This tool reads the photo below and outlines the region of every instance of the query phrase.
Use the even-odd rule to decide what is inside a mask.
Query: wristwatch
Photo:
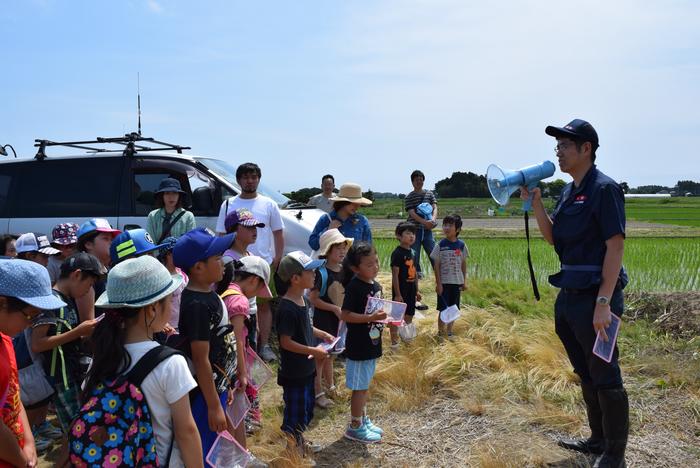
[[[596,300],[596,304],[601,305],[609,305],[610,303],[610,298],[605,296],[598,296]]]

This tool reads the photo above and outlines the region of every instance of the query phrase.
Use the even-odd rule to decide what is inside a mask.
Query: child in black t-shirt
[[[192,413],[201,438],[204,458],[207,455],[219,432],[227,430],[233,435],[235,431],[223,408],[233,402],[233,393],[236,377],[236,356],[233,330],[221,299],[211,287],[223,278],[222,254],[233,242],[234,234],[217,238],[203,227],[190,231],[179,238],[173,250],[173,260],[176,266],[183,269],[189,277],[189,282],[181,297],[178,339],[182,341],[185,353],[192,359],[198,384],[191,402]]]
[[[346,285],[341,317],[347,324],[346,351],[347,358],[346,369],[346,386],[352,390],[351,405],[351,421],[345,432],[345,438],[366,443],[380,442],[383,432],[379,427],[375,426],[366,414],[366,406],[369,385],[374,375],[377,358],[382,356],[381,335],[383,327],[379,322],[387,318],[387,314],[382,310],[369,315],[364,314],[368,296],[381,297],[381,287],[375,280],[379,270],[379,263],[376,251],[370,244],[363,242],[354,244],[349,250],[343,264],[344,278],[350,279]]]
[[[106,274],[107,270],[95,256],[83,252],[79,252],[69,257],[61,264],[59,276],[53,290],[53,294],[68,305],[57,310],[44,311],[32,321],[31,347],[34,352],[42,352],[45,371],[47,375],[51,377],[55,392],[53,399],[58,419],[65,434],[69,433],[70,425],[80,411],[79,393],[81,385],[85,377],[81,364],[81,358],[84,354],[81,338],[90,337],[97,323],[96,319],[80,321],[75,299],[84,296],[93,286],[96,280]]]
[[[334,336],[311,325],[310,308],[304,297],[304,290],[312,288],[314,283],[314,270],[326,262],[322,260],[313,260],[301,251],[295,251],[285,256],[278,265],[277,274],[286,286],[286,292],[278,305],[276,329],[279,337],[280,353],[280,365],[278,373],[278,384],[283,387],[284,411],[281,429],[289,435],[289,448],[298,450],[302,457],[306,456],[320,448],[304,440],[303,433],[312,419],[315,402],[314,381],[316,365],[309,355],[318,360],[325,360],[328,356],[327,352],[320,347],[314,347],[314,336],[328,342],[333,340]]]
[[[309,299],[314,308],[313,323],[315,327],[332,335],[338,334],[344,290],[341,280],[342,268],[342,263],[347,253],[347,249],[352,245],[353,239],[347,238],[337,229],[329,229],[321,235],[320,240],[319,258],[327,260],[325,264],[316,271],[314,285],[309,294]],[[325,409],[334,403],[329,399],[325,396],[324,382],[329,392],[335,391],[333,371],[333,355],[322,361],[317,361],[315,388],[316,400],[316,405]]]
[[[408,222],[403,222],[398,224],[395,230],[395,234],[399,244],[392,253],[391,258],[392,282],[392,300],[407,304],[404,319],[405,324],[410,324],[415,314],[416,301],[421,299],[418,289],[418,281],[415,252],[411,249],[416,237],[416,226]],[[399,340],[398,327],[390,324],[391,344],[392,349],[398,348]]]

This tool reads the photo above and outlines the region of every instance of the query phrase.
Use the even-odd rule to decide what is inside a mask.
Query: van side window
[[[156,208],[155,203],[155,194],[161,181],[166,178],[172,177],[170,173],[158,172],[156,173],[138,173],[134,174],[133,194],[134,206],[134,215],[139,216],[144,216],[149,214],[149,212]]]
[[[169,177],[179,180],[182,188],[186,193],[183,206],[198,216],[217,216],[220,203],[213,200],[215,189],[215,183],[210,177],[192,165],[167,159],[143,157],[134,159],[132,168],[133,174],[133,216],[145,216],[155,208],[155,193],[162,179]]]
[[[116,215],[119,196],[119,177],[115,175],[120,173],[122,158],[94,156],[89,158],[63,159],[48,158],[43,161],[34,161],[23,164],[22,169],[17,175],[16,192],[13,196],[14,202],[11,208],[11,216],[15,218],[71,217],[108,217]]]

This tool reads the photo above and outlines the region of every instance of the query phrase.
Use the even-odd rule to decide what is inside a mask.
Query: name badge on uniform
[[[583,194],[575,197],[573,204],[581,204],[585,203],[586,199],[587,199],[586,195],[584,195]]]

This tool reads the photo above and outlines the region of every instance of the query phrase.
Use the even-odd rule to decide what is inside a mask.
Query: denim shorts
[[[346,359],[346,387],[352,390],[367,390],[375,372],[376,364],[376,359],[358,361],[349,359]]]

